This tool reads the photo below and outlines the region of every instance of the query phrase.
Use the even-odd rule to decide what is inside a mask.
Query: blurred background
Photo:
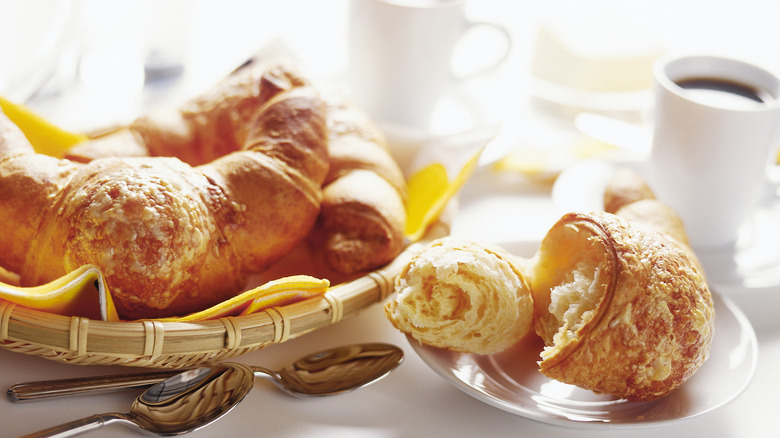
[[[442,96],[425,130],[381,123],[400,162],[404,154],[447,134],[473,133],[488,127],[489,143],[482,156],[482,165],[512,176],[512,192],[549,199],[552,182],[562,170],[586,158],[616,151],[645,154],[652,94],[652,63],[663,54],[712,54],[740,58],[780,74],[780,52],[774,48],[780,39],[780,4],[771,0],[634,0],[555,0],[540,2],[505,0],[466,0],[465,13],[467,20],[495,22],[508,28],[512,38],[509,58],[494,71],[456,84]],[[178,103],[206,89],[257,52],[283,51],[298,58],[315,80],[349,90],[349,40],[350,0],[317,1],[313,0],[139,0],[130,2],[115,0],[0,0],[0,96],[19,102],[66,129],[87,132],[126,123],[145,112]],[[469,71],[492,60],[506,48],[505,42],[490,30],[475,28],[462,37],[452,61],[454,71]],[[486,220],[483,207],[460,213],[466,228],[484,230],[478,237],[490,241],[537,240],[550,224],[533,220],[538,215],[524,207],[513,213],[540,225],[513,230],[508,237],[503,227],[477,226]],[[608,115],[607,122],[582,116]],[[472,191],[486,189],[472,181]],[[614,120],[630,123],[618,126]]]
[[[348,62],[346,38],[349,2],[341,0],[322,1],[176,0],[101,1],[97,0],[1,0],[0,5],[0,94],[12,100],[25,102],[66,127],[79,129],[126,120],[151,106],[167,104],[206,88],[270,41],[281,41],[323,80],[337,81],[343,78]],[[780,35],[780,5],[770,0],[685,0],[639,0],[630,2],[602,0],[558,0],[539,2],[504,0],[466,1],[468,18],[496,22],[509,28],[513,37],[512,55],[491,77],[481,77],[460,86],[484,120],[514,121],[530,97],[541,95],[552,101],[554,93],[531,79],[556,80],[552,71],[568,71],[569,77],[589,74],[577,68],[610,70],[609,61],[636,55],[646,56],[628,67],[613,62],[612,76],[625,78],[645,72],[644,78],[637,78],[633,87],[647,87],[648,60],[662,51],[710,53],[739,57],[775,71],[780,70],[780,53],[773,48]],[[495,35],[475,33],[462,43],[476,47],[453,61],[463,66],[480,62],[479,56],[490,57],[496,50]],[[462,125],[463,114],[450,113],[451,124],[439,121],[439,131]],[[571,61],[585,57],[591,64],[580,68]],[[644,103],[622,101],[620,108]],[[613,91],[602,79],[602,91]],[[589,102],[595,107],[610,103]],[[581,82],[582,87],[594,85]]]

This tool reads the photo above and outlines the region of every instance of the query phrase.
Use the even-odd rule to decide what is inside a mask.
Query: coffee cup
[[[713,250],[733,247],[737,240],[740,227],[757,207],[769,188],[768,169],[774,161],[780,130],[780,79],[768,71],[745,61],[717,56],[679,56],[659,58],[654,67],[655,95],[653,138],[648,167],[649,179],[658,197],[679,213],[694,249]]]
[[[465,17],[463,0],[352,0],[350,4],[348,43],[348,84],[357,103],[378,121],[411,128],[427,128],[439,100],[452,87],[460,81],[491,71],[498,66],[508,57],[511,46],[510,32],[499,24],[470,21]],[[465,75],[453,73],[452,60],[458,49],[458,42],[477,26],[493,28],[505,40],[504,49],[496,59]]]

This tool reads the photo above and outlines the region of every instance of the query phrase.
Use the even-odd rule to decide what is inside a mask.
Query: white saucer
[[[427,365],[454,386],[475,398],[499,409],[527,418],[545,423],[578,428],[637,428],[678,422],[707,414],[725,405],[740,395],[752,379],[757,364],[757,342],[754,330],[741,310],[728,299],[715,294],[715,332],[710,357],[690,379],[668,396],[652,402],[632,402],[603,395],[552,380],[538,372],[539,353],[542,348],[541,340],[534,336],[529,336],[507,351],[492,355],[462,354],[422,345],[412,338],[408,338],[411,346]],[[534,246],[503,244],[504,248],[518,256],[531,256],[528,252]]]
[[[580,90],[566,87],[538,78],[532,78],[530,90],[533,97],[567,109],[574,114],[584,111],[612,114],[632,114],[636,118],[641,118],[643,113],[651,107],[653,96],[651,88],[645,89],[621,92],[601,92]]]

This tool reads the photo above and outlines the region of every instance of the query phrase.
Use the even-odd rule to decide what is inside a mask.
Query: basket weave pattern
[[[182,368],[234,357],[294,338],[352,316],[370,305],[384,301],[393,289],[394,279],[420,246],[422,242],[410,246],[387,266],[349,282],[331,287],[323,296],[280,307],[276,307],[254,314],[195,322],[164,322],[151,320],[124,322],[109,322],[81,317],[68,317],[35,310],[0,299],[0,347],[19,353],[38,356],[55,361],[86,365],[117,365],[162,368]]]

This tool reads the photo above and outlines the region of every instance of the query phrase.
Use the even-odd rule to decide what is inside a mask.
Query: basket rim
[[[445,225],[429,231],[424,239],[409,245],[392,261],[383,267],[350,281],[332,286],[322,295],[283,306],[269,308],[253,314],[196,321],[170,321],[148,320],[126,321],[106,321],[77,316],[59,315],[23,306],[0,298],[0,347],[13,351],[39,356],[58,361],[79,364],[112,364],[166,368],[190,366],[239,355],[289,340],[355,315],[364,308],[383,301],[393,292],[395,278],[423,245],[437,237],[450,234]]]

